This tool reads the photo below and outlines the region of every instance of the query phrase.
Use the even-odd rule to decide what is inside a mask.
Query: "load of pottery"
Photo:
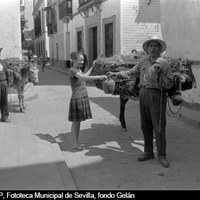
[[[116,55],[112,57],[104,58],[99,58],[95,60],[93,69],[91,73],[91,75],[106,75],[109,71],[113,72],[117,72],[130,69],[136,65],[143,57],[145,55],[137,53],[139,54]],[[94,81],[95,86],[98,88],[103,90],[106,94],[121,95],[134,96],[138,97],[138,90],[139,92],[138,85],[139,79],[133,76],[131,76],[133,77],[120,79],[121,78],[114,79],[108,78],[108,79],[104,81],[99,81],[101,80]]]
[[[115,55],[111,57],[105,58],[99,58],[94,61],[94,66],[91,75],[105,75],[109,71],[113,72],[117,72],[130,69],[136,65],[145,55],[144,54],[134,53],[136,54],[119,55]],[[139,78],[134,76],[128,78],[121,78],[113,79],[109,78],[104,81],[97,80],[99,81],[93,81],[96,87],[103,90],[106,94],[121,95],[125,95],[131,98],[138,98],[139,92],[138,83],[139,85]],[[166,57],[172,68],[172,72],[174,76],[174,81],[177,80],[178,75],[180,86],[179,96],[181,90],[184,91],[192,88],[194,83],[196,83],[194,75],[192,71],[192,62],[188,60],[183,60],[180,58],[174,58]],[[179,88],[176,81],[173,87]],[[171,97],[171,94],[168,95]]]

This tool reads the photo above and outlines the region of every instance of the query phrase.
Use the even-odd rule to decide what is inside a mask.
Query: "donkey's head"
[[[35,85],[39,84],[39,80],[38,75],[39,69],[35,66],[31,66],[29,67],[29,71],[28,78],[29,82],[31,82]]]

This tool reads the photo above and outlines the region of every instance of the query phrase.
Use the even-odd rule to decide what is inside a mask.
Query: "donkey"
[[[191,83],[196,82],[191,67],[192,63],[188,61],[183,63],[182,59],[178,59],[166,58],[169,62],[172,68],[173,76],[173,81],[174,83],[172,88],[166,91],[169,98],[175,106],[179,105],[182,101],[181,95],[181,91],[193,88]],[[129,99],[135,100],[139,100],[139,77],[131,77],[128,79],[118,79],[114,80],[115,82],[115,86],[114,91],[110,90],[110,94],[119,95],[120,99],[120,108],[119,119],[122,128],[125,132],[127,130],[126,126],[125,113],[125,106]],[[125,70],[134,67],[138,62],[141,59],[146,55],[142,56],[141,55],[136,58],[135,55],[128,55],[122,56],[116,55],[109,58],[99,58],[93,62],[94,67],[92,71],[91,70],[91,75],[98,75],[107,74],[108,71],[116,72]],[[97,88],[105,90],[102,86],[102,81],[93,81]],[[187,73],[184,71],[186,69]],[[108,91],[104,91],[105,93]]]
[[[121,124],[122,129],[125,131],[127,130],[126,126],[125,113],[125,109],[126,103],[127,103],[129,99],[136,101],[138,100],[139,96],[139,86],[138,88],[139,82],[139,77],[129,80],[117,81],[116,80],[115,89],[112,95],[116,95],[119,94],[120,103],[120,107],[119,120]]]
[[[19,74],[15,72],[13,72],[13,85],[17,90],[19,102],[19,106],[20,112],[25,112],[26,106],[24,100],[24,90],[25,86],[28,82],[32,82],[35,85],[39,83],[38,76],[39,69],[34,65],[32,63],[27,65],[26,65],[20,68],[19,70]]]
[[[192,87],[197,87],[195,77],[193,73],[191,65],[193,63],[187,60],[185,61],[180,60],[182,59],[178,59],[170,63],[172,68],[173,80],[173,85],[170,89],[166,90],[167,96],[174,106],[180,106],[182,102],[181,91],[192,89]],[[133,96],[131,96],[121,92],[120,95],[120,109],[119,120],[121,124],[122,129],[125,131],[127,130],[125,116],[125,106],[129,99],[137,100],[139,97],[139,87],[138,89],[139,77],[135,83],[134,81],[132,88],[128,85],[125,84],[123,85],[125,93],[128,90],[132,89],[132,93],[128,93],[134,95],[134,99]]]

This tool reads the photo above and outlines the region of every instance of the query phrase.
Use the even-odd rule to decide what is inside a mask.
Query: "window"
[[[46,57],[45,52],[46,52],[45,47],[45,41],[43,39],[43,56]]]
[[[39,11],[36,17],[35,19],[34,17],[34,22],[35,32],[35,36],[36,38],[40,36],[41,32],[41,15],[40,11]]]
[[[77,50],[80,51],[82,47],[82,31],[78,31],[77,34]]]
[[[57,32],[57,22],[56,11],[56,7],[53,7],[52,10],[52,23],[53,33]]]
[[[58,42],[56,42],[56,60],[58,61],[59,60],[58,47]]]
[[[110,57],[113,56],[113,23],[107,23],[109,24],[105,24],[105,55],[106,57]]]

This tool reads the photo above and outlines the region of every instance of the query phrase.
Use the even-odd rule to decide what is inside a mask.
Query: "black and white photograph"
[[[21,198],[39,198],[56,199],[75,198],[103,199],[107,198],[126,199],[144,199],[145,195],[150,198],[163,197],[173,198],[174,192],[188,192],[185,197],[192,197],[194,191],[200,191],[200,4],[200,0],[0,0],[0,112],[0,198],[4,199]]]

